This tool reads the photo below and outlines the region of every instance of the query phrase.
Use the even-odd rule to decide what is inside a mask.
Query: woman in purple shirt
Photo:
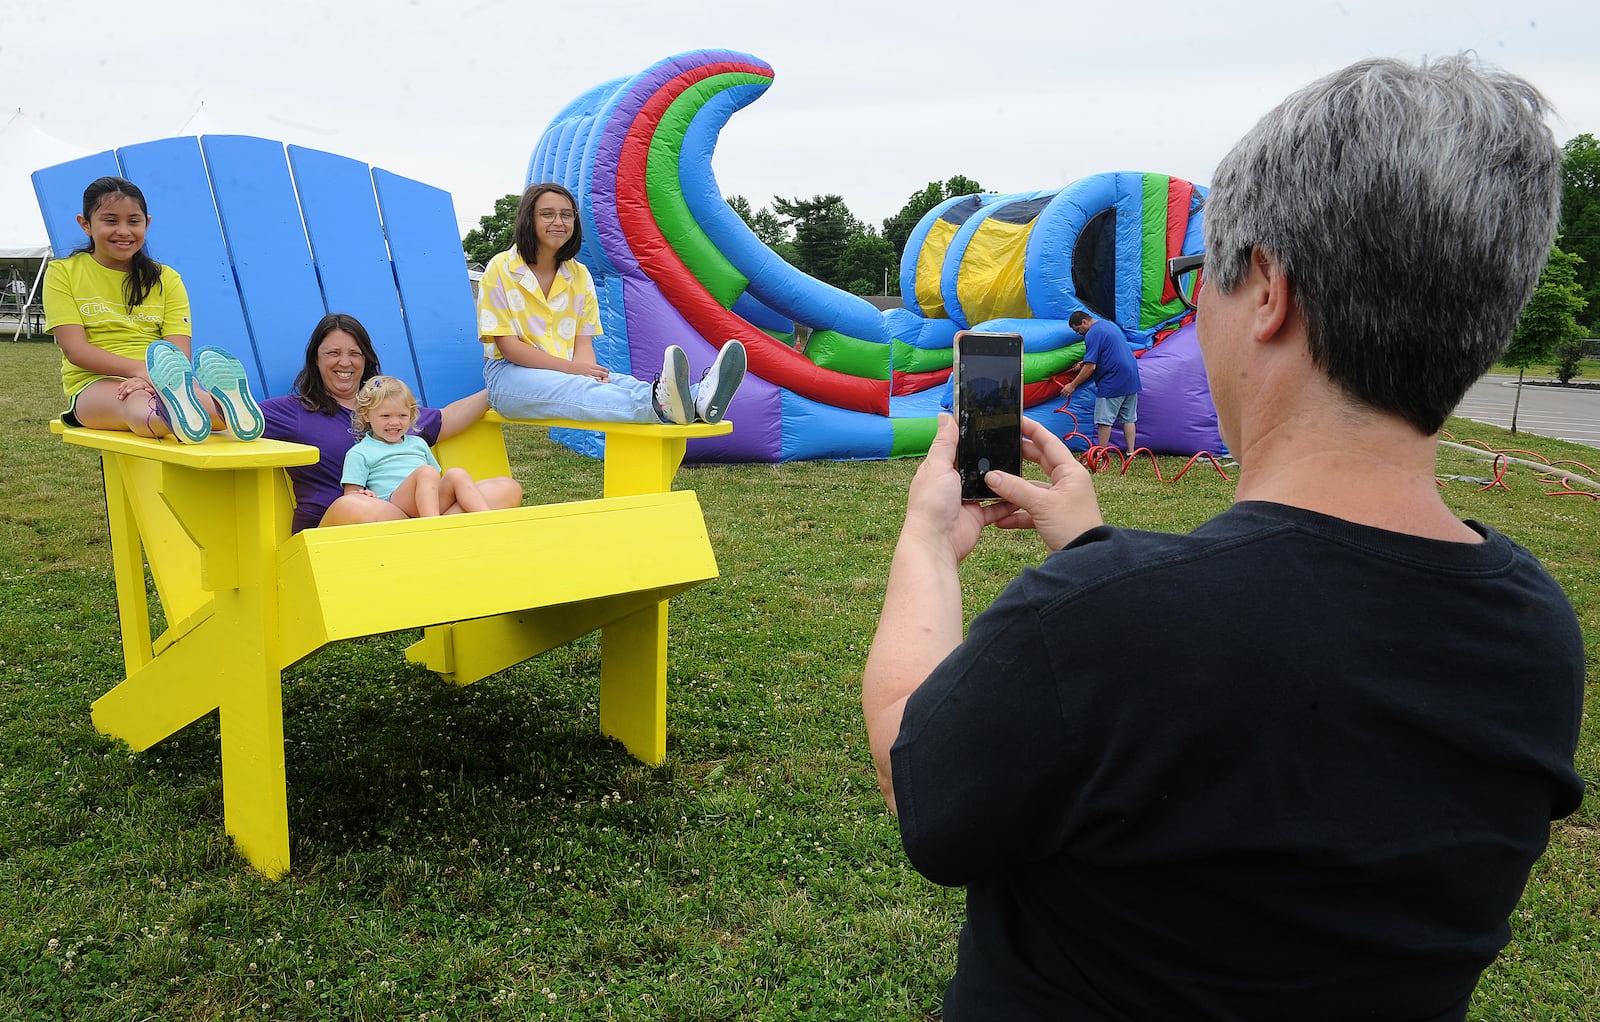
[[[330,312],[319,321],[308,342],[304,367],[296,379],[293,393],[261,402],[268,438],[316,446],[322,452],[317,464],[288,468],[296,501],[291,532],[314,526],[331,526],[397,520],[406,517],[392,503],[362,494],[345,494],[340,480],[346,455],[359,438],[352,430],[351,412],[362,384],[382,371],[367,331],[352,315]],[[414,430],[431,446],[463,431],[488,411],[487,393],[480,391],[439,409],[419,408]],[[493,510],[521,505],[522,486],[507,475],[479,481],[479,489]],[[464,509],[456,505],[441,510],[443,514],[459,513]]]

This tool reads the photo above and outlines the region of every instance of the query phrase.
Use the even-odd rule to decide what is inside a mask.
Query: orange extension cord
[[[1118,475],[1126,475],[1130,466],[1141,455],[1148,456],[1157,480],[1163,483],[1175,482],[1183,477],[1198,460],[1205,458],[1225,481],[1232,481],[1214,455],[1207,451],[1197,452],[1171,480],[1163,479],[1156,455],[1146,447],[1139,447],[1130,455],[1115,447],[1097,445],[1094,440],[1081,432],[1075,415],[1064,405],[1056,410],[1064,413],[1072,419],[1074,430],[1063,437],[1063,442],[1075,436],[1083,439],[1090,445],[1078,460],[1092,472],[1098,473],[1111,466],[1113,453],[1122,460]]]
[[[1565,465],[1573,466],[1592,476],[1596,474],[1594,469],[1584,463],[1568,459],[1551,460],[1536,452],[1524,449],[1508,448],[1494,448],[1481,441],[1471,439],[1459,440],[1447,431],[1442,431],[1440,435],[1457,444],[1477,448],[1495,456],[1492,461],[1494,476],[1490,482],[1480,487],[1480,492],[1498,488],[1510,491],[1504,480],[1507,469],[1512,462],[1511,455],[1524,455],[1548,467],[1549,472],[1561,475],[1560,483],[1561,489],[1546,492],[1546,496],[1581,496],[1600,501],[1600,493],[1574,488],[1571,483],[1570,475],[1559,473],[1558,466]],[[1439,479],[1438,483],[1442,488],[1444,481]]]

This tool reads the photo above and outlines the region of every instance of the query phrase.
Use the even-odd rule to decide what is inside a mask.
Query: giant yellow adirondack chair
[[[141,751],[215,709],[219,712],[226,829],[251,865],[275,878],[290,868],[280,672],[333,640],[422,627],[406,656],[458,684],[467,684],[599,628],[601,634],[600,726],[648,764],[665,758],[667,598],[718,573],[695,493],[669,491],[689,438],[727,433],[727,421],[713,426],[607,425],[604,498],[480,514],[288,533],[293,503],[284,468],[316,461],[315,448],[265,440],[241,444],[223,434],[196,446],[52,424],[67,443],[97,450],[102,459],[126,676],[92,706],[95,727]],[[386,372],[405,378],[426,404],[442,405],[481,388],[473,307],[449,194],[329,153],[242,136],[169,139],[121,148],[42,170],[32,176],[55,252],[65,254],[83,243],[75,218],[86,184],[105,173],[127,177],[143,189],[151,210],[150,252],[181,272],[190,295],[197,343],[226,345],[245,362],[257,395],[287,394],[301,365],[309,331],[326,310],[352,313],[369,328]],[[500,419],[492,417],[438,448],[442,463],[467,467],[476,477],[510,474]],[[153,636],[144,570],[148,561],[166,627]],[[597,563],[585,554],[597,549],[641,551]]]

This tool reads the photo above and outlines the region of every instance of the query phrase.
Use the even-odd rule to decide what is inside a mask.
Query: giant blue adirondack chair
[[[118,432],[51,426],[69,444],[95,449],[102,458],[126,677],[93,704],[95,726],[141,751],[215,709],[219,712],[226,829],[250,863],[272,877],[290,869],[280,672],[333,640],[423,627],[407,657],[463,685],[597,629],[601,632],[600,726],[648,764],[665,758],[667,598],[718,574],[696,495],[670,488],[689,438],[725,434],[732,424],[680,426],[607,425],[604,498],[478,514],[288,533],[293,500],[283,468],[316,461],[315,448],[266,440],[242,444],[223,434],[193,447]],[[225,345],[242,359],[258,396],[289,393],[312,327],[327,310],[352,313],[368,327],[386,372],[404,378],[425,404],[440,406],[482,388],[473,304],[450,196],[439,189],[329,153],[241,135],[172,138],[109,151],[38,171],[32,177],[55,253],[63,256],[85,240],[75,221],[87,183],[102,175],[121,175],[140,185],[150,207],[149,251],[181,273],[191,298],[195,343]],[[492,416],[438,448],[442,463],[467,467],[476,477],[510,474],[500,419]],[[143,570],[148,562],[166,625],[153,636]],[[637,551],[594,564],[585,551]],[[368,598],[380,583],[387,599]]]

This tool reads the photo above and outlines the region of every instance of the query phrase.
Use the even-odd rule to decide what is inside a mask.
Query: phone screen
[[[954,406],[958,425],[957,468],[961,477],[963,500],[989,499],[995,496],[983,480],[985,472],[997,470],[1021,474],[1022,340],[1019,334],[995,334],[964,332],[955,339]]]

